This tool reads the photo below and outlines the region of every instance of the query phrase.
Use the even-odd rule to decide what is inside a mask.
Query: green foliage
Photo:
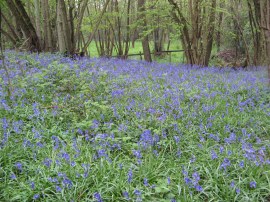
[[[263,82],[263,71],[237,72],[228,70],[220,71],[214,68],[197,69],[181,66],[154,64],[147,64],[143,62],[101,59],[83,59],[76,61],[56,55],[32,55],[10,52],[8,58],[10,71],[12,72],[14,89],[12,100],[6,103],[6,92],[1,89],[0,128],[0,201],[32,201],[37,193],[40,201],[98,201],[94,194],[98,192],[104,201],[127,201],[122,192],[128,192],[131,201],[170,201],[174,198],[178,201],[263,201],[270,195],[269,165],[265,162],[269,157],[269,94],[269,90]],[[257,156],[255,161],[244,157],[247,151]],[[199,184],[202,189],[194,186],[196,173],[200,175]],[[230,166],[224,169],[223,163],[226,158],[230,159]],[[258,162],[260,155],[264,155],[265,163]],[[212,159],[211,154],[214,150],[219,158]],[[252,181],[257,183],[256,188],[249,187]],[[5,77],[1,77],[0,84],[4,85]],[[227,140],[233,132],[235,139]],[[238,166],[243,162],[244,166]],[[188,183],[188,177],[192,182]],[[21,69],[25,72],[23,76]]]

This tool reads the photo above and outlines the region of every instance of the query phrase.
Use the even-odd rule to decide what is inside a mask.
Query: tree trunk
[[[45,51],[49,51],[52,52],[53,50],[52,33],[51,28],[50,17],[48,0],[42,0],[42,7],[44,22],[43,20],[44,30],[44,43],[45,41],[44,47]]]
[[[268,69],[268,83],[270,87],[270,56],[269,58],[270,52],[270,4],[269,0],[263,0],[257,1],[259,0],[254,0],[255,10],[259,8],[260,9],[259,13],[257,10],[257,15],[259,15],[258,19],[260,19],[260,28],[262,33],[264,33],[266,45],[266,62]],[[259,6],[258,4],[259,1]]]
[[[204,62],[204,66],[208,66],[210,57],[211,55],[212,48],[214,35],[215,24],[215,20],[216,0],[212,0],[211,10],[209,19],[208,32],[209,30],[207,37],[207,42],[205,55]]]
[[[64,0],[57,0],[57,31],[58,39],[59,51],[63,53],[66,53],[67,55],[72,54],[72,49],[70,27],[69,27],[67,14],[65,2]]]
[[[89,37],[82,51],[85,52],[86,52],[88,47],[92,41],[95,34],[98,28],[100,23],[101,23],[102,18],[105,12],[110,1],[111,0],[106,0],[106,1],[103,7],[101,14],[100,14],[96,24],[93,31]]]
[[[16,19],[16,20],[26,36],[29,42],[29,50],[34,51],[39,51],[41,50],[39,42],[38,37],[29,17],[26,12],[21,0],[15,0],[15,2],[12,0],[6,0],[6,2],[9,8]]]
[[[149,43],[148,35],[144,36],[143,37],[142,42],[144,58],[147,62],[152,62],[151,54],[150,50]],[[142,31],[146,31],[147,27],[147,23],[145,13],[145,0],[138,0],[138,8],[140,13],[139,18],[143,20],[143,24]]]
[[[78,44],[78,48],[79,47],[80,41],[81,31],[81,27],[83,19],[83,18],[85,11],[86,7],[87,9],[87,5],[89,0],[84,0],[82,4],[82,6],[80,10],[79,11],[79,15],[77,24],[76,28],[75,37],[74,35],[75,39],[75,42],[73,43]]]
[[[42,40],[41,29],[40,21],[41,23],[40,12],[40,0],[34,0],[35,10],[35,17],[36,31],[39,42],[39,44],[42,44]]]
[[[20,38],[17,34],[16,29],[7,19],[3,13],[2,12],[1,18],[2,16],[3,22],[4,20],[9,29],[11,33],[12,37],[15,41],[15,45],[20,39]]]

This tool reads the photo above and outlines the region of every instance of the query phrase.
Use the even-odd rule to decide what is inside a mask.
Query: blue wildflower
[[[168,185],[170,185],[171,181],[170,177],[168,177],[167,180]]]
[[[222,169],[226,170],[227,167],[231,165],[231,163],[229,159],[227,158],[225,158],[221,165],[220,169]]]
[[[22,172],[22,163],[18,162],[15,164],[15,165],[17,169],[21,172]]]
[[[144,178],[144,184],[145,186],[149,186],[148,179],[146,178]]]
[[[201,192],[203,191],[203,188],[199,185],[198,184],[196,185],[195,186],[196,191]]]
[[[255,181],[251,181],[253,182],[250,182],[250,188],[256,188],[257,183]]]
[[[40,194],[36,194],[33,196],[33,200],[36,200],[40,198]]]
[[[34,182],[30,182],[31,189],[34,190],[35,188],[35,183]]]
[[[56,185],[55,190],[56,188],[56,192],[61,192],[62,190],[62,188],[60,186]]]
[[[13,172],[10,176],[11,179],[14,180],[16,179],[16,176]]]
[[[131,183],[133,175],[132,169],[129,169],[128,174],[128,183]]]
[[[130,200],[129,195],[127,191],[125,191],[124,190],[123,195],[126,200]]]
[[[48,158],[44,159],[43,163],[45,166],[49,168],[51,166],[52,160]]]
[[[94,198],[95,198],[97,202],[103,202],[103,201],[100,194],[97,192],[94,193]]]
[[[217,153],[216,152],[212,150],[211,152],[211,156],[212,160],[219,158],[218,157]]]

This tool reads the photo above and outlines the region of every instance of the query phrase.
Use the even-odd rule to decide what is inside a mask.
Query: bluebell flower
[[[168,177],[167,180],[168,185],[170,185],[171,181],[170,177]]]
[[[148,179],[146,178],[144,178],[144,184],[145,186],[149,186]]]
[[[122,170],[123,168],[123,164],[121,163],[119,163],[119,169]]]
[[[72,161],[71,160],[70,164],[73,168],[74,167],[76,166],[76,162]]]
[[[190,160],[190,163],[194,163],[196,160],[196,158],[193,154]]]
[[[123,195],[126,200],[130,200],[129,195],[127,191],[125,191],[124,190]]]
[[[193,182],[192,181],[190,178],[186,177],[184,179],[186,184],[189,185]]]
[[[17,169],[21,172],[22,172],[22,163],[18,162],[15,164],[15,165]]]
[[[196,191],[201,192],[203,191],[203,188],[199,185],[198,184],[196,185],[195,186]]]
[[[231,163],[229,159],[227,158],[225,158],[220,167],[220,169],[222,169],[226,170],[227,167],[231,165]]]
[[[178,136],[174,136],[174,139],[177,145],[180,141],[180,137]]]
[[[103,201],[100,194],[97,192],[94,193],[94,198],[95,198],[97,202],[103,202]]]
[[[62,188],[60,186],[56,185],[55,190],[56,188],[56,192],[61,192],[62,190]]]
[[[71,180],[65,177],[62,181],[62,183],[65,187],[70,188],[74,185],[73,184]]]
[[[141,191],[140,191],[136,189],[134,192],[135,195],[137,196],[136,201],[139,201],[137,202],[142,201],[141,195],[142,195]]]
[[[244,161],[241,161],[239,164],[239,165],[242,169],[244,166]]]
[[[230,187],[234,188],[235,184],[235,182],[233,180],[230,184]]]
[[[213,150],[211,152],[211,156],[212,160],[219,158],[218,157],[217,153]]]
[[[132,169],[129,169],[128,174],[128,183],[131,183],[133,175]]]
[[[250,188],[256,188],[257,183],[255,181],[251,181],[253,182],[250,182]]]
[[[11,179],[14,180],[17,178],[15,174],[13,172],[10,176]]]
[[[193,179],[196,184],[198,183],[200,179],[200,175],[196,172],[195,171],[192,175]]]
[[[231,133],[229,137],[230,138],[225,138],[224,141],[228,144],[230,144],[236,141],[236,135],[233,133]]]
[[[43,163],[45,166],[49,168],[51,166],[52,160],[48,158],[44,159]]]
[[[137,159],[141,159],[142,158],[141,151],[139,150],[132,150],[133,154]]]
[[[36,200],[40,198],[40,194],[36,194],[33,196],[33,200]]]
[[[220,146],[219,150],[221,154],[224,152],[224,147],[222,146]]]
[[[236,193],[239,194],[240,194],[240,189],[238,188],[236,188]]]
[[[176,157],[177,156],[179,158],[180,158],[182,153],[180,149],[177,149]]]
[[[30,186],[33,191],[35,188],[35,183],[34,182],[30,182]]]

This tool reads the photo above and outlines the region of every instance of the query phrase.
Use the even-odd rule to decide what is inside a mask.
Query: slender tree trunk
[[[144,36],[143,35],[142,44],[143,48],[144,58],[147,62],[152,62],[151,54],[150,50],[149,43],[148,35]],[[146,17],[144,11],[145,13],[145,2],[146,4],[145,0],[138,0],[138,7],[140,14],[140,19],[144,20],[143,21],[143,27],[142,31],[146,31],[147,25]]]
[[[67,52],[67,48],[65,42],[64,35],[65,35],[63,27],[62,13],[60,5],[59,0],[57,2],[57,28],[58,44],[58,48],[61,53]]]
[[[16,29],[7,19],[3,13],[2,14],[1,16],[4,22],[5,22],[8,27],[10,32],[11,32],[12,37],[15,41],[15,46],[16,44],[16,42],[20,40],[20,38],[17,34]]]
[[[79,11],[79,15],[77,24],[76,28],[75,37],[75,42],[74,42],[75,44],[78,43],[78,47],[79,47],[81,32],[81,27],[83,19],[84,14],[87,7],[88,1],[90,0],[84,0],[82,4],[82,6]]]
[[[102,18],[105,12],[110,1],[111,0],[106,0],[106,1],[103,7],[101,14],[100,14],[96,24],[93,31],[89,37],[82,51],[85,52],[86,52],[87,49],[93,39],[94,36],[98,28],[100,23],[101,23]]]
[[[44,42],[45,51],[49,51],[52,52],[53,50],[52,33],[50,20],[49,5],[48,0],[42,0],[42,7],[44,22],[43,20],[44,34]]]
[[[212,0],[211,10],[210,13],[208,29],[209,31],[207,37],[206,54],[205,52],[204,65],[207,66],[208,66],[213,44],[214,34],[215,24],[215,20],[216,0]]]
[[[41,29],[40,21],[41,23],[40,12],[40,0],[34,0],[35,10],[35,17],[36,31],[38,39],[40,44],[42,44],[42,40]]]
[[[258,16],[257,18],[260,20],[260,29],[262,33],[264,33],[265,40],[266,46],[266,62],[268,69],[268,83],[270,87],[270,56],[269,58],[270,52],[270,4],[269,0],[252,0],[254,1],[255,11]]]
[[[128,0],[127,7],[127,18],[126,33],[127,31],[126,35],[125,48],[125,52],[124,54],[126,59],[128,54],[129,49],[130,39],[130,14],[131,0]]]
[[[39,42],[38,37],[29,17],[26,12],[21,0],[15,0],[15,2],[12,0],[6,0],[6,2],[9,8],[16,19],[16,20],[26,36],[28,41],[29,41],[29,50],[34,51],[39,51],[41,50]]]

